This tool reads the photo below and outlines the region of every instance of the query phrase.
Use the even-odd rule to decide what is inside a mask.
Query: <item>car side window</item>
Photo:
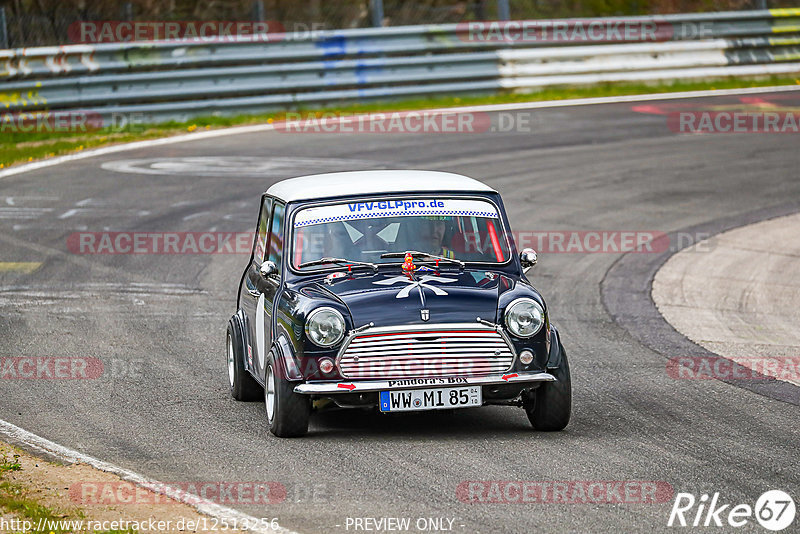
[[[268,252],[268,259],[273,262],[280,268],[283,250],[284,239],[283,228],[283,224],[285,212],[285,206],[277,202],[274,207],[272,218]]]
[[[259,265],[263,262],[266,250],[272,201],[270,198],[265,198],[262,205],[257,231],[254,253],[254,259]]]

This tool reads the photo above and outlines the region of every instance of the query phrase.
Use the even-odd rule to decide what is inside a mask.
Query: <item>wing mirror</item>
[[[537,264],[538,258],[537,254],[535,250],[531,248],[527,248],[522,250],[520,254],[520,262],[522,266],[525,273],[530,269]]]
[[[275,263],[268,260],[263,262],[259,270],[261,277],[265,280],[269,279],[272,275],[278,274],[278,269]]]

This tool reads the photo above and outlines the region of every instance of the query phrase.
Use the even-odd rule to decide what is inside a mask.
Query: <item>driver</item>
[[[444,216],[421,216],[420,234],[421,250],[427,253],[452,259],[456,258],[454,252],[444,246],[443,242],[447,228],[447,222],[451,218]]]
[[[345,259],[357,259],[360,255],[351,238],[344,223],[342,222],[333,222],[324,225],[325,232],[323,244],[323,257],[333,257]]]

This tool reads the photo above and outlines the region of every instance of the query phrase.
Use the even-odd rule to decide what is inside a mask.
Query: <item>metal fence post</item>
[[[482,21],[487,19],[486,14],[486,0],[477,0],[474,5],[474,13],[477,21]]]
[[[755,0],[755,9],[761,10],[765,10],[768,9],[768,0]]]
[[[502,20],[505,21],[510,20],[510,9],[509,0],[497,0],[497,4],[498,20]]]
[[[5,10],[4,6],[0,6],[0,49],[6,49],[10,48],[8,34]]]
[[[265,14],[265,10],[263,0],[255,0],[252,5],[252,18],[254,22],[264,22],[266,18]]]
[[[134,17],[133,8],[133,4],[130,2],[126,2],[122,7],[121,12],[121,16],[124,21],[132,22]]]
[[[370,8],[372,23],[373,27],[382,27],[384,18],[384,9],[383,0],[370,0]]]

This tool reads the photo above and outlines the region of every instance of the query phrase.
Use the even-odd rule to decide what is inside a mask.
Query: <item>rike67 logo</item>
[[[734,505],[721,502],[719,492],[715,493],[709,498],[709,494],[703,494],[698,500],[692,493],[677,493],[668,521],[668,527],[678,526],[683,527],[732,527],[736,528],[746,526],[754,519],[765,529],[776,532],[781,531],[793,524],[796,513],[796,506],[791,496],[781,490],[771,490],[762,494],[756,501],[754,508],[749,504],[742,504]]]

